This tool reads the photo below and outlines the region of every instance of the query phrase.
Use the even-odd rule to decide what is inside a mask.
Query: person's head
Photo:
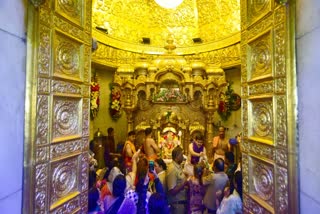
[[[167,169],[166,163],[162,160],[164,159],[159,158],[161,159],[156,159],[154,165],[155,170],[157,173],[161,173],[159,172],[163,171]]]
[[[198,147],[201,147],[203,145],[204,141],[204,136],[201,134],[197,134],[194,139]]]
[[[112,193],[114,197],[124,196],[124,192],[126,188],[126,180],[124,175],[120,174],[116,176],[112,184],[113,188],[112,189]]]
[[[233,183],[234,181],[234,186],[237,191],[239,194],[242,200],[242,175],[241,171],[236,171],[234,175],[234,176],[233,180],[234,179]]]
[[[178,146],[174,148],[172,152],[172,158],[176,163],[181,164],[183,161],[183,149],[179,146]]]
[[[128,140],[132,142],[136,141],[135,140],[135,134],[136,136],[135,131],[130,131],[128,134]]]
[[[225,164],[227,165],[234,164],[234,156],[233,152],[226,152],[225,155]]]
[[[226,138],[225,137],[225,127],[221,126],[219,128],[219,137],[222,139]]]
[[[110,127],[107,129],[108,136],[114,136],[114,128]]]
[[[197,163],[194,167],[194,172],[193,170],[194,176],[195,178],[199,179],[201,186],[202,184],[202,180],[201,178],[203,174],[203,169],[202,165],[198,163],[198,165]]]
[[[220,158],[217,158],[214,162],[214,172],[223,172],[224,170],[224,160]]]
[[[122,174],[121,170],[116,166],[114,166],[110,171],[108,174],[107,179],[109,182],[113,183],[114,180],[118,175]]]
[[[150,128],[146,128],[145,131],[145,135],[148,136],[152,134],[152,129]]]
[[[136,175],[139,183],[139,181],[144,181],[145,178],[148,172],[149,164],[148,160],[144,157],[142,159],[141,157],[137,163],[137,170]]]
[[[155,192],[150,196],[148,204],[149,213],[156,214],[169,214],[169,209],[166,198],[163,194]]]

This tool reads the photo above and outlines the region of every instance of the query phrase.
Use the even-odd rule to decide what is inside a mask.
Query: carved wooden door
[[[244,213],[299,213],[298,206],[297,164],[296,143],[295,139],[296,109],[294,54],[294,34],[293,6],[285,0],[243,0],[241,4],[241,43],[242,65],[241,69],[243,108],[242,114],[243,134],[243,154],[242,158],[244,202]]]
[[[91,0],[33,0],[28,6],[28,46],[26,114],[25,160],[24,213],[87,213],[88,189],[88,155],[89,133],[90,86],[91,52]]]

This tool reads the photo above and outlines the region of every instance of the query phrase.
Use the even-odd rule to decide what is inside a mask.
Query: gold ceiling
[[[240,38],[240,0],[184,0],[182,4],[175,9],[166,9],[161,7],[152,0],[93,0],[93,28],[100,27],[108,30],[108,34],[98,30],[94,30],[93,34],[99,41],[114,47],[135,52],[154,53],[160,53],[166,51],[162,48],[165,46],[168,35],[172,34],[174,38],[178,53],[189,54],[211,50],[228,46],[239,42]],[[150,44],[142,44],[142,38],[150,38]],[[200,38],[203,43],[194,43],[193,38]]]

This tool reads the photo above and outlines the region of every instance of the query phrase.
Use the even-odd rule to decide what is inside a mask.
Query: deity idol
[[[166,127],[163,131],[163,134],[159,142],[159,148],[161,148],[161,155],[163,159],[171,159],[172,157],[172,150],[177,146],[181,144],[179,138],[181,136],[177,136],[176,133],[175,129],[171,127],[167,128]],[[180,131],[179,133],[181,133]]]

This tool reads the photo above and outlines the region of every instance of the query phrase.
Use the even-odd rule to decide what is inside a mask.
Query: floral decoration
[[[97,116],[99,109],[100,101],[99,97],[100,93],[100,87],[97,81],[96,82],[96,78],[93,79],[95,80],[91,82],[91,86],[90,103],[90,108],[91,118],[93,119]]]
[[[187,101],[187,97],[183,94],[181,93],[179,89],[173,88],[169,89],[165,88],[162,88],[158,94],[154,95],[153,100],[155,102],[185,102]]]
[[[232,86],[232,83],[228,83],[227,89],[225,92],[221,92],[219,96],[220,98],[218,109],[218,113],[223,121],[227,121],[231,115],[231,112],[239,109],[241,104],[241,100],[240,96],[234,93],[234,91],[231,86]]]
[[[109,111],[110,109],[110,114],[112,118],[112,119],[116,120],[120,118],[121,116],[122,105],[121,100],[121,91],[116,88],[112,86],[111,87],[111,91],[110,106]]]

